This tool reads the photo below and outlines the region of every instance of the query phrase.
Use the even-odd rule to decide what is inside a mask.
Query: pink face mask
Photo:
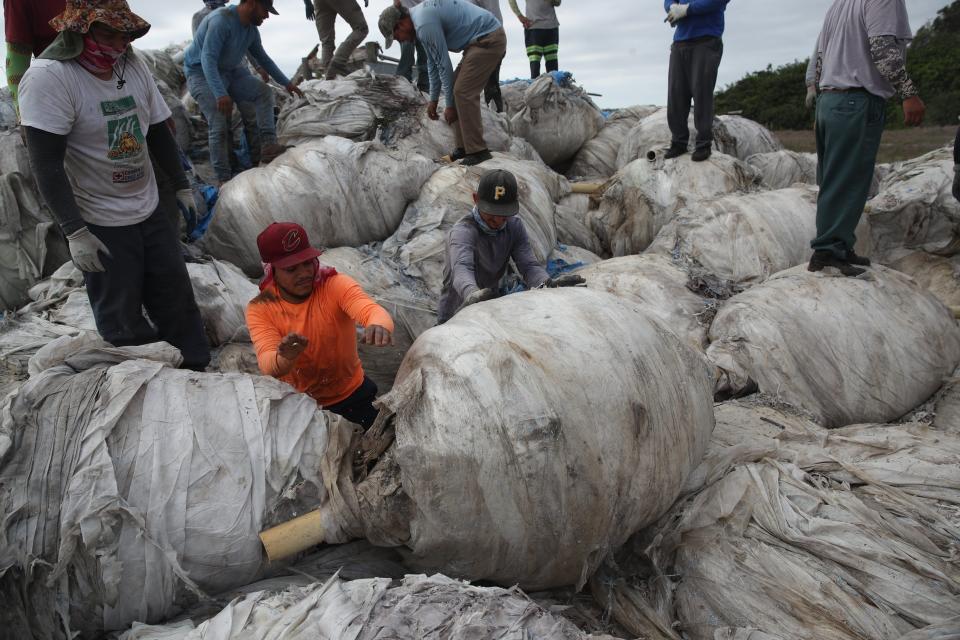
[[[115,49],[107,45],[98,42],[88,35],[84,35],[84,48],[81,54],[77,59],[80,64],[89,71],[99,73],[110,71],[118,60],[123,56],[126,51],[126,47],[123,49]]]

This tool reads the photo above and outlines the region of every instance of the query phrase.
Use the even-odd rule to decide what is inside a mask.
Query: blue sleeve
[[[259,33],[257,33],[255,38],[248,49],[249,53],[259,64],[259,66],[266,70],[273,79],[281,85],[285,87],[290,84],[290,81],[277,66],[272,59],[268,56],[263,48]]]
[[[724,11],[729,0],[690,0],[688,8],[688,14],[696,14],[700,15],[714,13]]]
[[[220,98],[228,95],[218,67],[219,60],[227,37],[229,29],[219,20],[215,17],[206,20],[206,30],[200,55],[200,59],[205,79],[215,97]]]
[[[428,71],[430,83],[430,93],[431,101],[438,101],[442,87],[446,101],[446,106],[455,107],[453,92],[453,69],[442,27],[437,22],[421,26],[417,31],[417,36],[427,53]]]

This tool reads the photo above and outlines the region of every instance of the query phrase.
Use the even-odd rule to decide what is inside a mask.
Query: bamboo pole
[[[320,510],[316,510],[309,513],[264,531],[260,535],[260,539],[267,554],[268,560],[272,562],[284,559],[311,548],[323,542],[324,533],[321,518]]]
[[[592,183],[585,182],[581,183],[571,183],[571,189],[572,193],[585,194],[592,194],[598,191],[602,188],[604,183]]]

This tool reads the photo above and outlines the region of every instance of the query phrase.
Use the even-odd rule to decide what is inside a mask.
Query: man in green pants
[[[912,37],[904,0],[836,0],[827,13],[818,41],[816,78],[820,93],[816,108],[816,130],[819,192],[817,208],[817,237],[810,243],[814,251],[808,267],[809,271],[819,271],[826,267],[836,267],[846,276],[858,276],[871,261],[854,253],[855,231],[866,202],[885,121],[886,101],[897,94],[902,101],[905,125],[920,125],[926,109],[905,69],[905,48]]]

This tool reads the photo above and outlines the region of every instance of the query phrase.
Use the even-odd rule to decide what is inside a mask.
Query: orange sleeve
[[[348,276],[339,273],[330,283],[334,288],[333,292],[341,309],[355,322],[364,327],[372,325],[380,325],[392,333],[394,332],[394,323],[388,312],[365,293],[359,284]]]
[[[278,346],[284,337],[273,321],[270,306],[261,302],[254,301],[248,304],[246,312],[246,318],[249,331],[257,356],[259,368],[263,374],[276,377],[279,372],[277,358]]]

